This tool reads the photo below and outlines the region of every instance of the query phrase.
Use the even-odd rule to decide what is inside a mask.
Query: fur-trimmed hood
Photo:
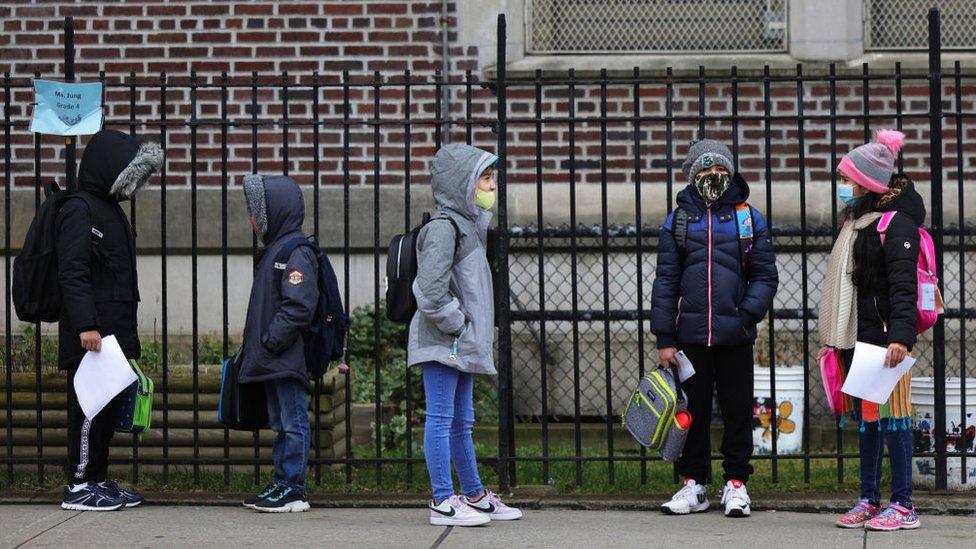
[[[255,223],[261,235],[263,243],[267,245],[275,241],[278,237],[302,230],[305,215],[304,200],[300,187],[294,180],[286,176],[267,176],[256,174],[244,176],[243,185],[249,214],[255,218]]]
[[[152,142],[141,143],[130,135],[114,130],[101,130],[90,138],[83,154],[78,175],[79,189],[103,198],[121,201],[129,199],[147,182],[152,173],[160,168],[163,162],[163,151],[159,144]]]

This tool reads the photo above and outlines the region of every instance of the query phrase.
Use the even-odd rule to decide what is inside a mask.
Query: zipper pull
[[[451,348],[451,351],[449,356],[450,360],[458,360],[458,338],[454,338]]]

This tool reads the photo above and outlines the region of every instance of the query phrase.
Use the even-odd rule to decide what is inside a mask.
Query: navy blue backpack
[[[319,300],[310,327],[302,333],[307,371],[313,379],[321,377],[327,370],[330,362],[342,360],[345,353],[345,342],[349,323],[343,306],[335,272],[327,255],[312,238],[297,237],[286,242],[275,257],[274,268],[285,273],[287,261],[298,246],[308,246],[314,250],[318,259],[318,278]]]

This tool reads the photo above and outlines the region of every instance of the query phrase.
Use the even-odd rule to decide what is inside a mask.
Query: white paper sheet
[[[676,358],[678,362],[677,373],[680,381],[683,382],[695,375],[695,370],[690,360],[683,351],[678,351],[676,354]]]
[[[109,336],[102,339],[100,352],[86,352],[74,377],[74,385],[80,406],[86,417],[90,419],[95,417],[114,397],[138,379],[114,336]]]
[[[885,404],[897,383],[917,360],[909,355],[899,364],[893,368],[885,368],[884,363],[887,352],[886,348],[857,341],[851,366],[841,390],[846,394],[879,404]]]

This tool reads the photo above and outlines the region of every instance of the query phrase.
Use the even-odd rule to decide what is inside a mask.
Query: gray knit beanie
[[[702,139],[691,144],[686,158],[682,165],[682,169],[689,183],[693,183],[697,173],[716,164],[725,167],[730,174],[735,172],[732,153],[724,144],[718,141],[709,139]]]

